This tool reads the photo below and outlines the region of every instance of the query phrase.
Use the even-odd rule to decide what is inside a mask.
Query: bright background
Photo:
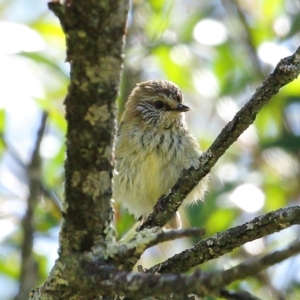
[[[296,0],[246,0],[240,1],[194,0],[135,1],[130,15],[123,80],[119,100],[121,114],[123,103],[136,82],[148,79],[168,79],[181,86],[186,102],[193,110],[187,114],[188,124],[204,150],[208,148],[219,132],[235,113],[250,97],[280,59],[293,53],[300,44],[300,2]],[[43,163],[41,182],[48,194],[42,196],[35,213],[35,227],[34,257],[37,263],[36,273],[38,280],[36,285],[42,282],[47,275],[57,255],[57,240],[60,223],[59,199],[63,199],[65,122],[63,101],[67,90],[69,66],[65,61],[65,41],[58,20],[47,8],[45,1],[0,0],[0,247],[0,300],[12,299],[17,292],[22,238],[21,220],[25,212],[29,191],[26,167],[31,156],[43,110],[49,113],[46,132],[42,141],[41,152]],[[262,111],[255,122],[227,152],[213,169],[210,189],[205,201],[182,212],[185,226],[198,226],[206,228],[207,236],[245,222],[256,216],[282,207],[299,204],[300,194],[300,89],[298,80],[283,89]],[[229,288],[247,290],[263,299],[300,299],[300,262],[298,256],[269,269],[254,278],[234,284]],[[299,227],[294,227],[279,233],[247,244],[239,250],[201,266],[204,271],[227,268],[241,262],[247,257],[283,248],[299,235]],[[184,249],[197,241],[185,239],[152,248],[144,255],[141,263],[147,267]],[[127,231],[134,222],[131,216],[122,211],[116,217],[117,228],[120,235]]]

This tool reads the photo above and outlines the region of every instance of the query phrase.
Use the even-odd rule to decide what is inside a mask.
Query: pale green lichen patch
[[[107,189],[110,187],[111,183],[111,179],[108,171],[101,171],[99,174],[99,183],[102,190],[104,188]]]
[[[80,90],[84,92],[88,92],[89,90],[89,82],[88,81],[84,81],[82,82],[81,82],[80,86]]]
[[[112,158],[111,157],[112,152],[112,148],[109,144],[107,147],[106,145],[103,156],[104,157],[108,159]],[[101,149],[103,152],[103,148],[101,148]],[[98,149],[100,150],[100,148]]]
[[[81,38],[85,38],[87,35],[85,31],[81,30],[79,31],[78,32],[78,36]]]
[[[98,172],[96,173],[89,173],[83,183],[82,190],[82,192],[90,196],[96,197],[99,196],[100,192],[99,181],[99,174]]]
[[[99,196],[99,195],[105,191],[102,191],[103,188],[108,189],[106,188],[110,186],[110,177],[108,172],[106,171],[103,171],[99,172],[89,173],[83,183],[82,190],[82,192],[90,196],[94,197],[94,198]]]
[[[75,187],[79,184],[81,176],[80,177],[80,173],[79,171],[75,171],[72,176],[71,183],[72,181],[72,186]]]
[[[106,83],[110,83],[118,80],[119,74],[115,72],[115,70],[120,68],[120,60],[111,56],[101,56],[99,59],[98,64],[94,65],[87,64],[86,69],[86,73],[91,83],[102,83],[100,84]]]
[[[90,82],[90,83],[94,84],[95,83],[101,83],[100,73],[101,71],[99,65],[91,65],[87,63],[86,72],[88,78]]]
[[[246,223],[246,229],[248,230],[252,230],[254,227],[255,226],[251,223]]]
[[[111,56],[107,56],[105,57],[100,57],[99,59],[99,63],[101,67],[101,80],[103,80],[107,82],[107,83],[111,82],[118,81],[119,74],[116,74],[118,73],[113,71],[119,68],[120,68],[120,60]]]
[[[105,250],[102,254],[106,260],[108,257],[121,256],[123,252],[124,253],[131,249],[133,249],[136,254],[140,254],[144,252],[144,251],[152,241],[153,241],[157,238],[157,234],[161,232],[161,228],[157,227],[153,228],[145,229],[143,231],[137,232],[134,229],[134,234],[130,235],[132,239],[128,242],[129,241],[122,239],[120,242],[116,243],[113,239],[112,241],[108,241],[107,246]]]
[[[107,105],[98,105],[94,104],[89,108],[87,113],[84,118],[84,120],[88,121],[93,127],[96,123],[106,122],[110,117],[110,114]]]
[[[158,227],[154,227],[154,228],[145,229],[137,233],[135,238],[136,239],[131,242],[129,242],[130,246],[134,249],[136,249],[136,253],[143,253],[144,251],[151,242],[157,238],[157,234],[161,232],[162,229]]]
[[[117,241],[116,240],[116,234],[117,236],[116,230],[112,224],[112,223],[107,221],[106,223],[105,221],[105,228],[103,232],[104,232],[105,236],[105,249],[109,243],[111,245],[116,245]],[[95,247],[93,247],[93,255],[97,256],[102,255],[103,252],[106,253],[106,249],[104,252],[103,247],[103,240],[102,236],[98,236],[98,239],[96,236],[95,241]]]

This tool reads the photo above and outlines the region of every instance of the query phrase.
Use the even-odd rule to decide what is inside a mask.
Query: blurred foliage
[[[251,96],[262,81],[282,58],[294,52],[300,43],[300,4],[298,0],[228,1],[206,0],[150,1],[132,0],[126,48],[126,55],[119,99],[120,116],[128,94],[138,81],[158,78],[172,80],[182,88],[186,101],[194,109],[187,114],[187,122],[204,150],[209,146],[222,128]],[[41,181],[44,191],[35,216],[36,231],[34,249],[34,257],[39,267],[39,283],[45,278],[56,256],[58,234],[60,223],[60,202],[63,197],[63,166],[65,153],[64,138],[66,127],[63,104],[68,82],[68,64],[64,64],[65,54],[65,40],[58,21],[47,9],[45,2],[33,0],[29,4],[19,0],[6,1],[0,0],[0,37],[1,43],[0,56],[1,66],[0,76],[3,87],[0,91],[0,193],[0,299],[11,299],[17,293],[22,235],[21,219],[25,212],[28,193],[27,163],[32,152],[43,109],[49,112],[48,127],[42,143],[43,175]],[[299,79],[284,88],[262,111],[255,122],[227,152],[212,171],[210,190],[207,194],[205,202],[182,210],[184,225],[205,227],[208,236],[236,225],[241,224],[260,214],[283,207],[299,203],[300,195],[299,149],[300,145],[300,98]],[[265,271],[256,278],[230,285],[231,290],[247,290],[263,299],[298,299],[300,294],[300,257],[294,257],[285,262]],[[203,272],[230,267],[250,256],[284,247],[299,234],[299,228],[292,228],[281,233],[250,243],[230,254],[201,266]],[[141,263],[147,267],[177,253],[197,241],[184,239],[171,243],[165,243],[146,252]],[[134,224],[134,219],[121,209],[116,215],[116,226],[120,236]]]

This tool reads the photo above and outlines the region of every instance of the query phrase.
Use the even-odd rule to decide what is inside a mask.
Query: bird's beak
[[[190,107],[187,106],[183,104],[179,103],[178,105],[177,103],[177,106],[175,110],[181,112],[186,112],[190,110]]]

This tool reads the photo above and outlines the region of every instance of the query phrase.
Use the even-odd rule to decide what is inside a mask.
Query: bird
[[[154,206],[160,197],[167,194],[179,177],[182,170],[191,167],[198,168],[201,151],[198,143],[191,133],[185,121],[185,113],[191,109],[185,104],[181,90],[175,83],[165,80],[149,80],[137,84],[128,97],[122,119],[117,133],[114,148],[115,164],[113,172],[113,200],[119,203],[138,219],[145,219],[152,211]],[[183,201],[183,205],[190,205],[202,200],[207,189],[208,178],[204,177],[192,190]],[[179,213],[177,212],[164,227],[168,229],[180,229],[182,225]]]

